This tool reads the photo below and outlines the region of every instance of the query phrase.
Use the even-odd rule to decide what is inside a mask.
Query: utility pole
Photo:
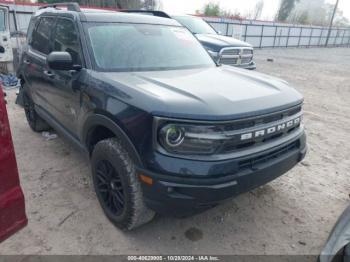
[[[333,23],[336,12],[338,6],[339,0],[336,0],[336,2],[333,12],[330,23],[328,31],[328,33],[325,46],[328,46],[328,44],[331,32],[333,25]]]

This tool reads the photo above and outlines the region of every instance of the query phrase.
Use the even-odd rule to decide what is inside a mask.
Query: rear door
[[[51,84],[51,77],[48,69],[46,60],[47,56],[52,50],[50,43],[51,34],[55,26],[56,18],[47,16],[49,17],[41,17],[35,22],[33,30],[28,40],[28,50],[23,54],[23,59],[26,84],[30,86],[30,94],[34,102],[48,113],[54,116],[56,113],[53,107],[54,100],[52,100],[55,95],[47,91],[53,91],[46,87]]]
[[[0,242],[4,240],[27,224],[27,218],[25,212],[25,205],[23,193],[20,185],[15,155],[11,136],[9,123],[4,98],[3,100],[4,95],[1,85],[0,88]]]

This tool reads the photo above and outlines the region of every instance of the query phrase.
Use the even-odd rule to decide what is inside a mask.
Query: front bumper
[[[250,70],[255,70],[256,68],[256,63],[253,61],[248,64],[244,65],[236,66],[237,67]]]
[[[306,151],[306,147],[305,134],[303,133],[297,139],[266,151],[236,159],[231,159],[228,161],[218,161],[210,162],[211,170],[226,169],[231,169],[233,173],[227,173],[224,175],[185,175],[163,174],[139,168],[138,172],[153,179],[153,185],[142,184],[145,202],[148,207],[161,214],[180,217],[192,215],[212,207],[227,199],[231,198],[265,184],[288,171],[304,158]],[[193,160],[192,163],[197,168],[205,163],[198,161]],[[204,164],[208,165],[208,161]]]

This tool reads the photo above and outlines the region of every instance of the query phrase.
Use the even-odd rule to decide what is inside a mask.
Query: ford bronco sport
[[[305,136],[302,124],[302,96],[284,81],[262,74],[233,67],[216,65],[196,38],[175,20],[145,15],[116,12],[84,11],[77,4],[71,3],[62,8],[58,4],[43,7],[32,17],[28,31],[28,44],[23,53],[18,75],[23,84],[25,113],[30,126],[35,131],[42,131],[52,127],[65,136],[90,157],[95,190],[105,215],[119,228],[130,230],[151,220],[155,213],[177,216],[187,216],[212,207],[225,200],[271,181],[296,165],[304,157],[306,150]]]

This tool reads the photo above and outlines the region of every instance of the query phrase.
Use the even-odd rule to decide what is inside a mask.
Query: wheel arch
[[[82,140],[88,151],[90,156],[96,143],[104,139],[115,137],[119,139],[122,145],[129,154],[132,159],[139,168],[143,166],[140,156],[131,140],[125,132],[117,123],[106,116],[99,114],[95,114],[88,117],[83,128],[82,135]],[[98,134],[101,130],[107,133],[103,133]],[[96,135],[100,135],[101,136],[96,139]]]

